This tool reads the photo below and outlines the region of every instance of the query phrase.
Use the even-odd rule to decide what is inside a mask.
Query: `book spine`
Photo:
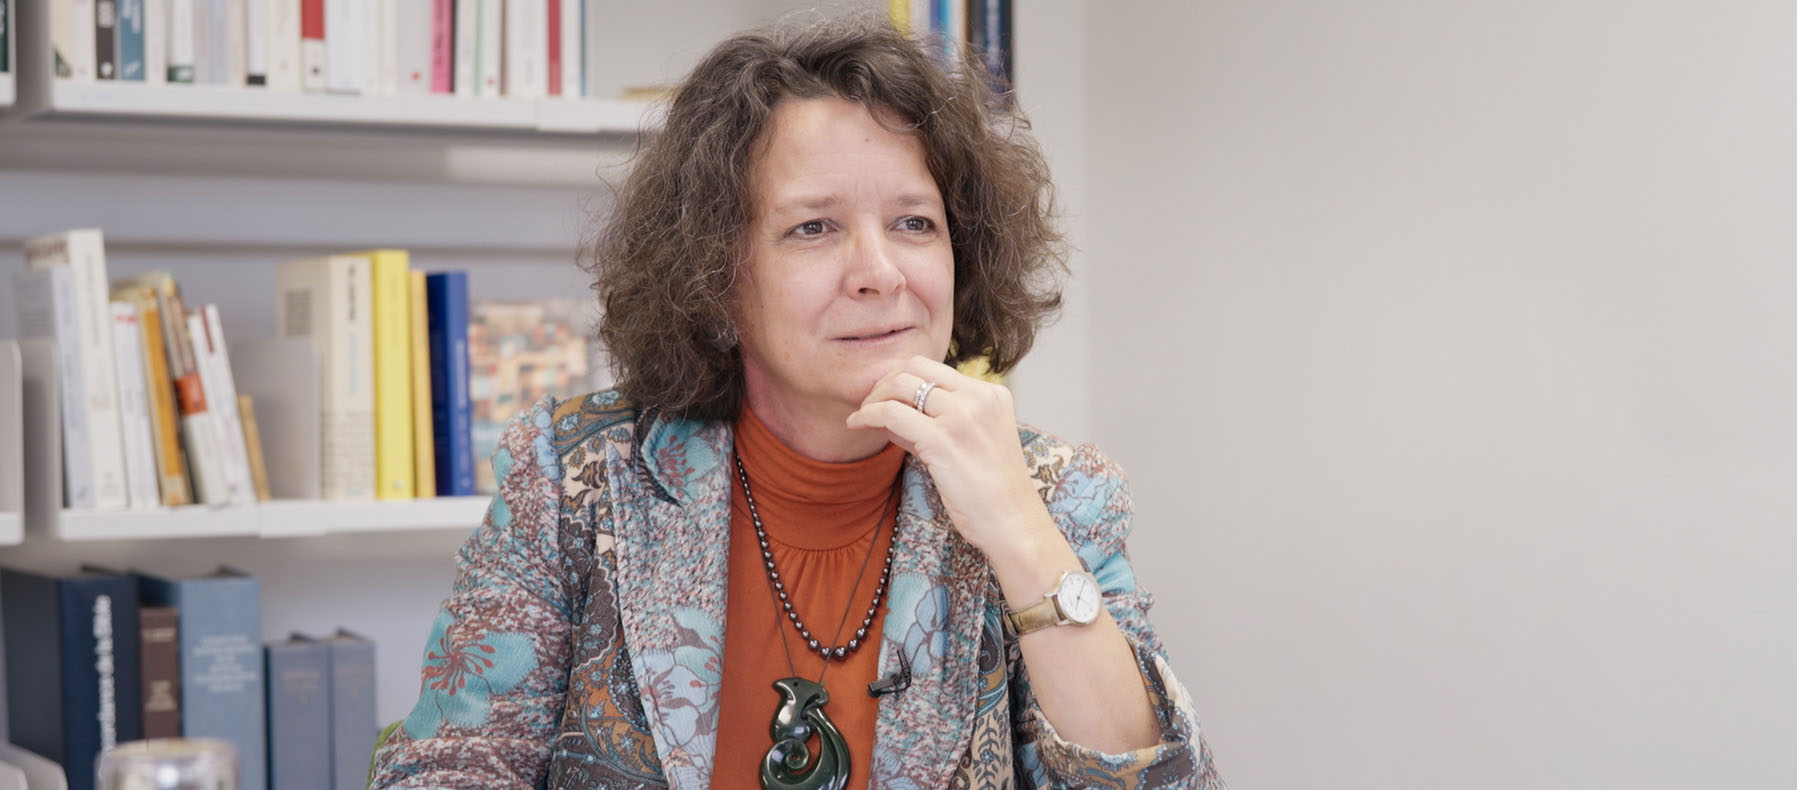
[[[502,95],[502,44],[504,0],[480,0],[476,49],[476,62],[478,86],[477,95],[484,97],[497,97]]]
[[[116,80],[118,76],[118,65],[117,0],[94,0],[93,5],[94,14],[93,21],[96,78],[103,81]]]
[[[198,578],[172,580],[150,576],[141,577],[144,600],[155,605],[176,607],[179,611],[178,629],[180,678],[180,702],[184,738],[218,738],[233,743],[239,759],[240,790],[263,790],[266,786],[266,729],[259,582],[254,576],[221,574]]]
[[[409,304],[413,447],[411,455],[414,464],[413,477],[416,498],[428,498],[436,496],[435,450],[434,449],[427,285],[425,272],[409,272],[410,296]]]
[[[170,0],[142,0],[144,75],[144,83],[153,85],[166,84],[168,63],[168,20]]]
[[[325,0],[300,0],[300,19],[302,86],[304,90],[312,92],[324,92],[328,89],[329,51],[326,45],[326,27]]]
[[[362,48],[363,77],[361,94],[366,95],[389,95],[394,92],[389,87],[397,88],[397,62],[394,31],[388,26],[391,22],[389,11],[397,6],[395,0],[363,0],[357,5],[363,29]]]
[[[136,304],[123,301],[113,301],[109,305],[114,333],[122,433],[127,475],[129,506],[133,508],[152,508],[161,504],[151,430],[151,412],[148,400],[140,316]]]
[[[61,645],[61,618],[58,584],[53,578],[10,568],[0,568],[0,641],[4,650],[8,733],[10,742],[60,762],[67,737],[67,720],[73,713],[63,705],[64,674],[77,669],[63,660]]]
[[[455,40],[456,0],[430,0],[431,21],[429,87],[431,93],[448,94],[453,92],[456,66],[454,52]]]
[[[196,359],[218,442],[217,447],[230,502],[249,502],[255,499],[246,449],[244,443],[240,418],[237,412],[235,391],[224,354],[223,343],[216,317],[216,306],[208,304],[188,317],[190,337],[194,345]]]
[[[597,97],[598,86],[604,84],[608,75],[602,73],[603,65],[597,51],[605,33],[604,26],[607,17],[601,11],[597,4],[598,0],[583,0],[582,4],[584,23],[584,33],[582,45],[582,53],[584,62],[583,95],[589,98]]]
[[[267,76],[266,83],[269,90],[296,91],[301,89],[301,66],[300,9],[298,0],[267,0],[266,35]]]
[[[584,95],[585,62],[582,41],[585,33],[584,0],[553,0],[561,5],[560,96],[576,98]]]
[[[243,436],[248,454],[252,480],[255,496],[258,501],[268,501],[271,497],[265,457],[255,414],[252,397],[248,395],[237,395],[238,410],[243,427]]]
[[[166,32],[167,54],[166,81],[170,83],[189,84],[196,82],[197,72],[195,38],[195,13],[194,0],[169,0]]]
[[[453,0],[455,17],[453,54],[454,60],[454,75],[452,81],[452,88],[455,95],[463,97],[472,97],[478,95],[477,62],[478,36],[480,13],[480,0]]]
[[[546,75],[546,95],[561,96],[563,67],[562,60],[562,37],[563,21],[562,17],[563,3],[559,0],[547,0],[545,9],[546,45],[544,66]]]
[[[411,323],[409,319],[410,281],[405,253],[398,251],[378,251],[371,254],[374,308],[373,318],[375,382],[375,445],[377,498],[402,499],[414,497],[411,376],[410,345]]]
[[[466,275],[463,271],[429,274],[428,291],[431,346],[433,436],[438,494],[446,496],[466,496],[476,494],[474,461],[471,443],[471,413],[467,338],[468,308]]]
[[[149,739],[181,737],[178,688],[179,674],[178,610],[168,606],[144,606],[139,609],[143,738]]]
[[[329,640],[332,726],[332,758],[335,788],[363,787],[366,780],[369,758],[379,731],[376,709],[375,666],[374,644],[367,640],[341,632]]]
[[[93,790],[95,778],[91,767],[101,752],[123,742],[141,739],[141,667],[138,649],[137,595],[129,577],[85,575],[61,580],[62,655],[69,658],[64,693],[66,722],[72,724],[63,760],[70,790]]]
[[[413,95],[432,93],[433,63],[436,30],[431,0],[398,0],[396,6],[395,43],[398,92]]]
[[[269,66],[269,17],[271,0],[247,0],[244,9],[243,29],[246,70],[245,84],[255,86],[266,86]]]
[[[374,420],[373,356],[369,261],[363,256],[339,256],[329,258],[285,262],[277,269],[278,288],[277,321],[280,338],[312,338],[317,357],[320,400],[321,496],[326,499],[364,499],[374,497]]]
[[[222,51],[223,62],[219,73],[220,83],[235,87],[242,87],[248,84],[247,73],[248,62],[247,51],[248,45],[246,19],[247,13],[246,0],[223,0],[222,5],[215,4],[215,9],[221,9],[223,16],[214,16],[214,54],[216,58]]]
[[[77,82],[93,82],[96,78],[97,53],[95,33],[96,7],[95,0],[66,0],[57,8],[58,14],[67,14],[68,35],[68,64],[70,71],[69,78]]]
[[[117,20],[116,24],[118,69],[116,78],[122,81],[142,82],[146,80],[145,41],[145,10],[146,0],[117,0]]]
[[[504,95],[525,98],[541,98],[547,94],[546,50],[548,37],[545,4],[542,0],[505,3],[503,67]]]
[[[153,291],[139,290],[135,299],[140,311],[146,366],[146,388],[151,416],[152,435],[155,445],[155,458],[162,503],[167,506],[179,506],[191,503],[191,496],[181,454],[172,381],[169,372],[161,311]]]
[[[11,46],[13,20],[10,13],[10,3],[0,0],[0,73],[11,73],[12,69]]]
[[[77,230],[29,240],[25,249],[29,266],[36,269],[66,267],[70,273],[81,377],[85,389],[78,407],[85,412],[89,460],[92,465],[94,506],[102,510],[123,508],[128,503],[117,400],[118,395],[110,321],[109,292],[102,238],[99,230]]]
[[[52,340],[55,347],[62,455],[63,505],[68,508],[89,509],[94,508],[93,477],[87,438],[86,411],[80,406],[85,399],[85,383],[80,362],[71,274],[65,267],[41,270],[35,269],[14,273],[14,296],[21,338],[47,338]]]
[[[267,710],[270,790],[314,790],[332,787],[330,691],[329,686],[330,656],[327,644],[315,641],[292,640],[266,646]]]
[[[378,36],[370,49],[378,52],[378,87],[381,94],[392,95],[398,92],[401,80],[398,52],[400,39],[403,34],[399,12],[400,0],[378,0],[380,23]],[[418,35],[428,36],[429,29],[424,16],[413,17],[411,29],[417,31]]]
[[[326,49],[326,87],[330,93],[360,94],[363,90],[364,75],[364,41],[366,34],[365,24],[361,6],[352,0],[324,0],[325,26],[324,44]]]

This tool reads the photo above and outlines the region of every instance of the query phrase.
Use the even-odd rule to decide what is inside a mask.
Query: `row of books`
[[[963,45],[968,46],[993,80],[996,90],[1003,95],[1014,82],[1012,0],[888,0],[889,19],[898,29],[943,46],[942,58],[949,62],[959,62]]]
[[[270,498],[271,483],[253,397],[239,393],[239,383],[216,304],[188,310],[173,275],[161,271],[115,282],[109,281],[102,231],[88,228],[33,238],[25,246],[27,268],[13,275],[22,338],[49,338],[56,345],[64,508],[101,510],[250,502]],[[277,334],[311,342],[310,370],[286,371],[297,387],[315,391],[308,439],[320,449],[300,463],[316,463],[306,476],[320,484],[304,496],[331,499],[404,498],[476,494],[470,420],[466,273],[410,271],[405,251],[381,250],[284,263],[278,270]]]
[[[601,20],[595,0],[50,0],[57,77],[83,82],[103,80],[255,86],[276,90],[369,95],[450,94],[466,97],[587,97],[592,46]]]
[[[93,790],[95,759],[102,750],[126,741],[167,737],[216,738],[231,742],[238,755],[243,789],[362,788],[379,725],[376,711],[374,643],[344,630],[320,639],[297,634],[269,645],[263,642],[258,578],[228,569],[186,578],[85,567],[73,574],[46,574],[0,568],[0,615],[4,621],[8,725],[12,742],[63,766],[70,790]]]

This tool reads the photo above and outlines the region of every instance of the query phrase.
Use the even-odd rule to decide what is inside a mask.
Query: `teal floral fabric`
[[[544,400],[510,424],[492,461],[501,487],[486,518],[458,553],[458,577],[435,622],[425,651],[418,704],[376,756],[374,788],[659,788],[754,787],[755,778],[713,776],[723,644],[729,516],[731,435],[729,424],[673,419],[639,411],[608,390],[561,403]],[[1195,713],[1146,617],[1152,598],[1137,585],[1124,549],[1133,511],[1121,472],[1096,450],[1025,428],[1019,434],[1040,494],[1083,563],[1100,581],[1107,607],[1131,643],[1162,727],[1161,744],[1121,755],[1096,752],[1061,739],[1036,705],[1018,646],[1001,628],[1002,599],[980,553],[956,535],[925,468],[907,460],[879,663],[881,675],[908,664],[914,684],[901,694],[880,698],[870,788],[1223,788]]]

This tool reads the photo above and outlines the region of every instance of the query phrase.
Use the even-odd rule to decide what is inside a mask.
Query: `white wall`
[[[1797,364],[1792,363],[1797,246],[1797,6],[1787,2],[1507,0],[1234,3],[1111,3],[1089,17],[1089,233],[1094,435],[1133,472],[1140,520],[1134,555],[1144,578],[1163,593],[1157,619],[1195,695],[1225,774],[1239,787],[1530,788],[1790,787],[1786,756],[1797,732],[1797,522]]]

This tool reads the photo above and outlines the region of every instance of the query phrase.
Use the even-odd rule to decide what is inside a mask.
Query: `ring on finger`
[[[934,381],[926,381],[918,387],[913,396],[912,400],[912,404],[918,412],[924,413],[927,399],[933,389],[939,385]]]

